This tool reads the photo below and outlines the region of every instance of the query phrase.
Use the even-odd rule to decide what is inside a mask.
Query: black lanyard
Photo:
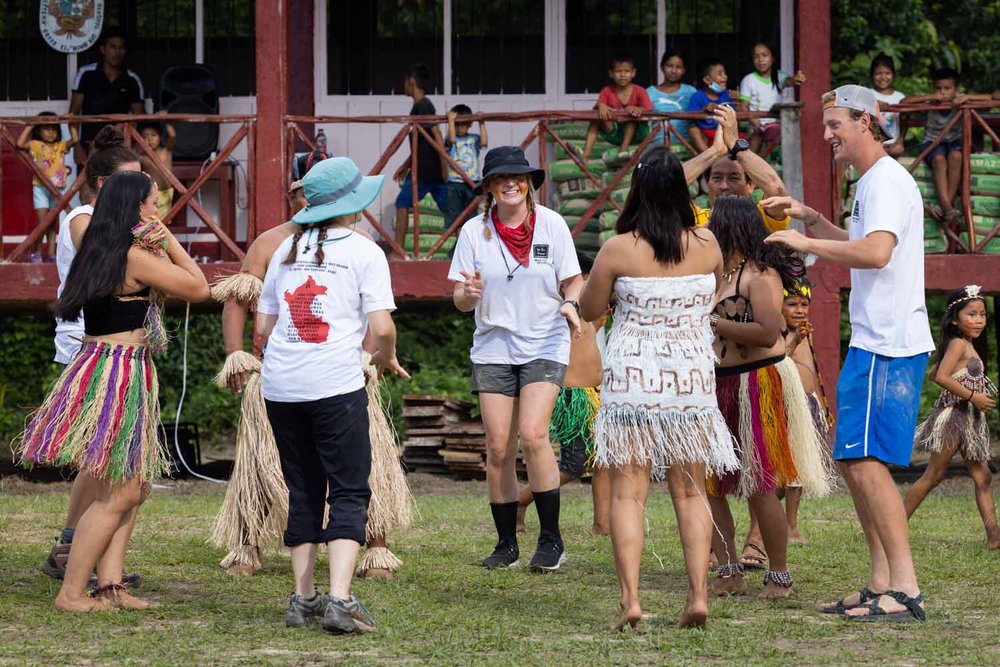
[[[515,266],[513,270],[511,270],[504,251],[501,241],[499,233],[496,229],[496,225],[494,222],[495,234],[498,246],[500,250],[501,256],[505,265],[505,269],[507,273],[507,282],[511,282],[513,280],[514,274],[523,265],[519,262],[515,261]],[[511,258],[514,259],[512,254]]]

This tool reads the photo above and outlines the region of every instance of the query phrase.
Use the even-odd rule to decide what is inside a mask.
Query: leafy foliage
[[[881,51],[894,58],[897,68],[895,88],[909,94],[930,93],[930,71],[942,67],[952,67],[962,72],[964,88],[976,92],[992,92],[1000,87],[1000,74],[994,65],[996,51],[1000,46],[1000,37],[996,29],[1000,15],[1000,0],[960,0],[946,3],[940,0],[887,0],[881,3],[857,3],[846,0],[833,0],[831,4],[832,76],[835,85],[870,82],[869,69],[872,58]]]

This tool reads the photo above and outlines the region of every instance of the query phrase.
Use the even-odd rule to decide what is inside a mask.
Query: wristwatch
[[[740,138],[734,143],[734,146],[730,150],[728,154],[729,159],[736,160],[737,155],[741,152],[748,150],[750,147],[749,143],[746,139]]]

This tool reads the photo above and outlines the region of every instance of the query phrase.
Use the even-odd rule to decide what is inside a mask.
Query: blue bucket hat
[[[334,157],[319,162],[312,167],[302,180],[302,185],[307,203],[306,207],[292,217],[292,221],[299,224],[311,224],[359,212],[372,203],[381,190],[384,180],[384,175],[365,176],[360,172],[353,160],[345,157]]]

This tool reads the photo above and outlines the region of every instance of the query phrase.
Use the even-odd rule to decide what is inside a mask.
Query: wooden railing
[[[972,210],[971,163],[973,151],[973,128],[981,128],[985,136],[990,138],[994,154],[1000,154],[1000,138],[992,125],[1000,125],[1000,118],[984,118],[982,113],[1000,105],[998,101],[964,103],[958,107],[948,104],[894,105],[886,108],[886,112],[899,113],[901,131],[906,132],[908,128],[918,127],[919,120],[909,118],[922,115],[930,111],[955,111],[953,115],[935,140],[921,150],[907,167],[911,174],[917,170],[924,161],[942,142],[945,136],[957,125],[962,126],[962,163],[959,190],[961,206],[954,207],[962,213],[961,224],[939,223],[940,228],[948,242],[949,250],[965,253],[982,252],[990,241],[1000,235],[1000,217],[990,232],[978,238]],[[834,180],[834,210],[837,220],[841,218],[843,200],[842,195],[843,171],[835,168],[832,172]],[[930,212],[925,203],[925,218],[931,218]],[[968,241],[963,241],[960,235],[964,228]]]
[[[610,198],[611,193],[634,167],[642,153],[654,140],[678,141],[693,154],[694,150],[669,121],[674,120],[696,121],[709,116],[703,113],[646,113],[637,122],[659,122],[663,133],[653,132],[636,144],[629,159],[617,169],[609,183],[595,176],[578,153],[552,130],[553,123],[598,120],[597,111],[556,111],[544,110],[513,113],[486,113],[463,116],[463,121],[535,123],[520,142],[522,150],[537,142],[540,169],[548,170],[548,141],[561,147],[581,171],[584,177],[599,189],[598,196],[573,228],[574,239],[584,232],[588,222],[608,203],[620,213],[621,205]],[[392,124],[401,126],[367,174],[381,174],[391,159],[407,141],[411,150],[410,171],[414,203],[418,196],[418,177],[417,143],[420,138],[430,143],[445,162],[471,186],[476,185],[454,161],[443,146],[436,143],[424,126],[448,123],[446,116],[312,116],[290,115],[285,117],[289,161],[294,154],[296,143],[301,142],[315,151],[315,142],[301,130],[301,125],[344,124]],[[420,210],[416,204],[412,209],[413,257],[426,259],[434,256],[451,237],[457,234],[463,223],[479,206],[479,196],[475,198],[425,253],[420,253]],[[403,255],[409,254],[370,212],[364,211],[364,217],[394,252]],[[776,112],[738,112],[740,120],[776,117]],[[800,105],[789,105],[780,111],[780,115],[791,114],[797,121]],[[613,118],[620,122],[637,120],[623,112]],[[539,189],[539,199],[543,205],[546,201],[546,184]]]
[[[61,213],[71,210],[70,202],[87,181],[85,166],[79,165],[77,177],[65,190],[58,189],[33,161],[28,153],[17,148],[16,140],[10,130],[11,125],[34,125],[115,123],[122,129],[127,143],[136,152],[150,161],[165,177],[179,196],[163,220],[168,224],[186,207],[190,208],[217,238],[226,251],[235,258],[242,259],[244,251],[229,234],[195,197],[201,188],[232,155],[242,141],[246,141],[248,184],[251,188],[254,180],[256,117],[251,115],[204,115],[186,114],[120,115],[80,116],[76,115],[29,117],[0,117],[0,150],[11,149],[36,178],[58,199],[42,222],[34,226],[25,239],[5,257],[0,243],[0,261],[17,262],[55,225]],[[206,165],[192,185],[187,187],[162,163],[137,132],[136,124],[149,123],[186,122],[239,125],[236,131],[214,158]],[[256,220],[252,196],[248,205],[248,239],[254,239]],[[4,196],[2,166],[0,162],[0,199]],[[0,239],[4,229],[3,210],[0,206]]]

